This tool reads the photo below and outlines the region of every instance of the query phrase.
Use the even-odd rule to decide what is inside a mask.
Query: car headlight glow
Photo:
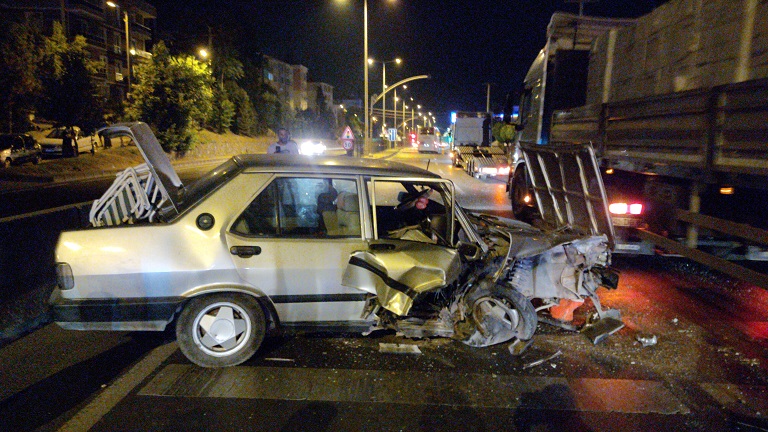
[[[319,155],[324,153],[326,149],[326,146],[320,142],[306,141],[301,144],[300,149],[300,153],[304,155]]]

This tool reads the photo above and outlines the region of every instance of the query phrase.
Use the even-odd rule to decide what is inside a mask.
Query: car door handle
[[[370,244],[369,248],[372,250],[377,251],[389,250],[393,250],[397,247],[393,244],[385,243],[372,243],[374,244]]]
[[[232,255],[236,255],[242,258],[249,258],[255,255],[259,255],[262,250],[259,246],[233,246],[230,248],[230,252]]]

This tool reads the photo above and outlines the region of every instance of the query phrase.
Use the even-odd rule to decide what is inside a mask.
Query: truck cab
[[[547,29],[547,42],[532,63],[525,77],[521,93],[519,130],[514,148],[509,152],[510,168],[507,180],[507,190],[515,217],[530,223],[536,216],[536,204],[531,182],[525,169],[525,161],[520,151],[520,143],[551,146],[561,145],[552,134],[553,118],[557,112],[583,106],[588,103],[590,52],[593,42],[600,36],[633,24],[636,20],[589,17],[557,12],[552,17]],[[618,211],[626,207],[628,211],[613,215],[614,224],[617,228],[617,252],[652,253],[651,245],[629,239],[622,227],[633,228],[641,224],[642,202],[623,193],[606,180],[608,196],[617,200],[611,208]],[[599,156],[602,150],[595,130],[579,130],[580,138],[579,142],[592,143]],[[609,65],[604,65],[604,70],[610,69]],[[608,75],[605,79],[610,79],[610,70]],[[630,204],[633,212],[629,212]]]

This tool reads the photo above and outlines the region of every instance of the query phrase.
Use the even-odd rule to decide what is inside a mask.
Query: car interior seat
[[[337,232],[333,233],[329,230],[329,235],[340,235],[345,236],[360,235],[361,231],[358,194],[347,192],[343,192],[338,195],[336,203],[336,216],[338,224],[338,228]]]

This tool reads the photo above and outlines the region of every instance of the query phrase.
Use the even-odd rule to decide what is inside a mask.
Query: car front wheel
[[[266,321],[264,313],[258,301],[249,295],[237,294],[214,294],[194,298],[185,306],[178,319],[176,329],[177,341],[181,350],[190,361],[202,367],[218,368],[237,365],[249,359],[259,348],[264,338],[266,330]]]
[[[522,340],[528,340],[532,338],[535,332],[538,320],[535,309],[529,299],[513,289],[502,285],[498,285],[486,293],[479,292],[474,295],[479,296],[470,303],[470,317],[476,329],[464,340],[465,344],[475,347],[488,346],[508,341],[515,337]]]

